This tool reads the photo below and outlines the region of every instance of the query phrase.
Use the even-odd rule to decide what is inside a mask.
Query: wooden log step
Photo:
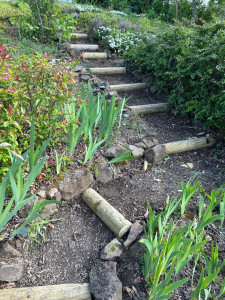
[[[166,154],[171,154],[184,152],[188,151],[195,150],[207,147],[211,147],[217,141],[212,137],[204,137],[200,138],[194,138],[186,140],[179,141],[163,144],[165,148],[166,152]]]
[[[101,75],[108,75],[125,74],[126,72],[126,68],[124,67],[106,67],[102,68],[90,68],[90,70],[93,74],[98,75],[96,74]]]
[[[147,88],[147,85],[144,83],[136,83],[132,84],[128,84],[114,85],[110,85],[110,87],[111,91],[126,92],[137,90],[139,90]]]
[[[93,189],[89,188],[82,194],[82,198],[85,202],[95,213],[114,233],[120,237],[121,237],[128,231],[132,224],[129,221],[124,218],[124,216],[120,213],[95,191]]]
[[[99,46],[98,45],[86,44],[70,44],[69,46],[69,50],[70,49],[77,51],[83,51],[88,50],[95,51],[99,49]]]
[[[84,33],[71,33],[71,37],[73,38],[80,39],[87,39],[88,38],[88,34]]]
[[[107,53],[105,52],[95,52],[97,53],[91,52],[84,52],[86,53],[82,53],[84,54],[82,55],[84,59],[107,59]]]
[[[92,300],[88,282],[83,284],[64,284],[58,285],[40,286],[32,287],[18,288],[4,289],[0,290],[0,300],[22,300],[26,299],[35,300],[43,300],[41,299],[50,300]]]
[[[133,113],[142,114],[157,113],[168,112],[169,110],[169,104],[167,103],[159,103],[155,104],[142,105],[134,106],[129,106],[129,108]]]

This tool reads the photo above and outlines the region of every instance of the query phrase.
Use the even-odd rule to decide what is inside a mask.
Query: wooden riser
[[[90,68],[90,71],[95,75],[112,75],[125,74],[126,72],[126,68],[124,67],[106,67],[104,68]]]
[[[132,111],[131,112],[139,114],[143,114],[158,113],[168,112],[169,110],[169,104],[167,103],[159,103],[155,104],[141,105],[135,106],[131,106],[128,108]]]
[[[98,52],[94,53],[90,52],[86,52],[82,54],[83,58],[86,59],[107,59],[107,53],[105,52]]]
[[[0,300],[22,300],[26,299],[35,300],[43,300],[41,299],[50,300],[90,300],[92,299],[89,287],[89,284],[86,283],[82,284],[65,284],[57,285],[41,286],[21,288],[4,289],[0,290]]]
[[[84,51],[88,50],[95,51],[99,49],[99,46],[98,45],[82,44],[70,44],[69,46],[69,50],[70,49],[77,51]]]
[[[71,33],[71,37],[73,38],[80,39],[87,39],[88,38],[88,34],[82,33]]]
[[[129,84],[115,85],[111,85],[110,87],[111,91],[126,92],[128,92],[138,90],[146,89],[147,87],[148,86],[144,83],[136,83],[134,84]]]

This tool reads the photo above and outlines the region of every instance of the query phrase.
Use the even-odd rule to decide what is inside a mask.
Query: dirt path
[[[19,286],[29,286],[53,284],[87,282],[89,270],[99,258],[100,250],[115,236],[82,201],[80,196],[72,201],[62,203],[61,208],[53,218],[63,218],[63,220],[55,223],[54,227],[46,232],[46,244],[35,247],[32,252],[26,252],[26,272],[24,278],[19,282]],[[170,198],[180,195],[180,182],[187,182],[190,177],[199,172],[199,177],[204,187],[208,190],[219,187],[224,181],[225,166],[223,157],[216,155],[220,148],[213,147],[167,157],[164,163],[160,166],[150,165],[147,171],[143,172],[143,158],[139,158],[131,162],[129,166],[123,169],[117,179],[107,184],[94,183],[93,188],[128,219],[133,222],[137,219],[143,219],[147,209],[147,202],[157,213],[164,209],[167,194]],[[161,143],[185,139],[204,135],[203,130],[195,127],[185,118],[168,114],[147,115],[140,118],[124,118],[118,143],[123,144],[131,144],[141,141],[144,137],[153,135]],[[133,253],[118,259],[118,275],[124,287],[132,288],[132,284],[143,297],[145,292],[144,283],[139,262],[140,258]],[[145,90],[120,95],[130,96],[128,105],[135,105],[159,102],[160,97],[154,95]],[[116,76],[98,76],[103,82],[107,81],[111,84],[117,84],[138,82],[129,74]],[[100,60],[86,60],[81,64],[88,68],[92,67],[121,66],[121,61],[109,59],[104,61]],[[138,299],[133,296],[124,290],[123,300]],[[184,295],[178,295],[177,299],[185,299]],[[77,238],[74,240],[74,233]]]

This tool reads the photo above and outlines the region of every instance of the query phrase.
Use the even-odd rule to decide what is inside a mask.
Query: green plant
[[[185,115],[194,118],[203,122],[207,128],[217,128],[223,136],[225,107],[224,94],[224,70],[225,66],[224,62],[223,47],[225,43],[225,24],[223,20],[217,20],[202,26],[193,26],[185,27],[180,24],[169,29],[164,30],[142,45],[125,53],[124,57],[127,62],[127,67],[139,74],[148,74],[149,83],[157,86],[160,92],[166,92],[169,96],[169,101],[175,114],[179,112]]]
[[[40,221],[31,223],[30,228],[29,226],[28,236],[32,243],[37,243],[41,244],[45,243],[45,233],[46,229],[50,222],[55,222],[63,219],[61,217],[60,219],[56,219],[46,220],[41,219]]]
[[[190,201],[193,196],[196,192],[198,188],[198,183],[196,183],[192,186],[191,187],[190,180],[186,185],[183,181],[181,184],[182,191],[181,204],[181,216],[183,215],[186,207]]]
[[[24,182],[23,175],[21,164],[32,154],[30,149],[22,155],[22,159],[14,158],[12,162],[12,165],[9,170],[4,177],[0,185],[0,232],[2,232],[7,226],[16,213],[28,203],[34,201],[36,195],[31,195],[29,190],[34,181],[41,171],[45,161],[45,157],[39,160],[39,162],[37,158]],[[24,227],[35,219],[42,208],[43,207],[51,203],[57,203],[54,201],[50,201],[46,200],[42,202],[34,204],[25,221],[25,222],[12,232],[10,236],[14,236],[16,234],[26,234],[28,230]],[[41,157],[38,152],[36,157]]]
[[[93,141],[92,134],[90,130],[89,131],[89,143],[88,148],[85,144],[85,158],[83,163],[84,165],[87,161],[91,161],[93,158],[94,154],[99,146],[104,143],[104,140],[98,141],[97,143],[97,137],[93,143]]]
[[[132,150],[129,151],[123,150],[118,156],[109,161],[109,163],[113,164],[118,163],[129,160],[135,159],[136,157],[132,155],[130,154],[132,154]]]
[[[61,166],[63,161],[64,155],[65,152],[62,153],[60,157],[59,156],[57,151],[55,149],[56,161],[56,171],[58,176],[60,174]]]

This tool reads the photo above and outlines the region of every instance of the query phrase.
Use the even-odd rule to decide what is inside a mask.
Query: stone
[[[148,149],[154,147],[155,145],[153,141],[145,139],[143,139],[143,143],[145,144]]]
[[[140,243],[140,241],[143,237],[143,239],[145,238],[144,236],[141,238],[136,242],[124,251],[122,255],[122,258],[135,259],[141,259],[146,251],[146,248],[144,244],[142,243]]]
[[[0,249],[0,257],[7,255],[14,256],[18,256],[18,257],[22,256],[22,254],[7,242],[7,243],[4,244]]]
[[[42,198],[46,198],[47,195],[46,190],[42,190],[44,189],[40,190],[36,193],[36,194]]]
[[[54,199],[57,201],[61,201],[62,197],[60,192],[59,191],[54,195]]]
[[[50,187],[48,191],[48,195],[52,200],[59,191],[58,189],[54,187],[52,188]]]
[[[18,214],[20,218],[26,218],[31,210],[33,206],[33,205],[37,203],[39,198],[38,197],[34,197],[36,198],[30,202],[23,207],[18,211]]]
[[[92,174],[82,169],[78,169],[80,170],[75,170],[73,173],[67,174],[64,178],[59,184],[59,189],[64,200],[69,200],[77,196],[81,193],[86,190],[93,181],[93,177]]]
[[[108,261],[106,262],[98,262],[96,266],[92,267],[90,274],[90,290],[95,300],[122,300],[122,284],[118,278],[116,272],[116,262]]]
[[[136,157],[140,157],[144,155],[144,149],[142,148],[137,148],[136,146],[132,145],[131,146],[130,144],[129,149],[132,150],[132,155]]]
[[[117,96],[118,94],[118,92],[116,91],[110,91],[106,97],[107,99],[111,99],[113,96]]]
[[[153,138],[153,140],[152,140],[155,146],[158,145],[159,145],[159,141],[157,139]]]
[[[118,257],[120,257],[123,251],[123,245],[115,238],[109,243],[108,243],[102,251],[100,257],[101,259],[106,260],[113,260]]]
[[[143,142],[137,142],[139,143],[135,143],[134,146],[138,148],[148,149],[147,148],[147,147],[145,143]]]
[[[164,146],[162,145],[158,145],[145,151],[144,155],[145,159],[146,160],[150,163],[156,163],[154,164],[158,165],[162,164],[164,159],[166,155],[166,151]]]
[[[7,282],[11,282],[18,281],[22,278],[24,266],[22,258],[17,257],[13,258],[1,258],[0,256],[0,281]]]
[[[114,158],[118,156],[123,150],[121,147],[113,146],[111,147],[110,147],[106,150],[105,155],[105,157],[110,158]]]
[[[0,281],[6,282],[10,282],[19,281],[21,278],[23,274],[24,264],[21,253],[13,247],[8,243],[5,243],[0,249]]]
[[[88,82],[89,79],[91,79],[91,75],[89,74],[82,74],[80,77],[81,80],[87,82]]]
[[[51,215],[55,214],[58,210],[57,204],[55,203],[51,203],[53,204],[49,204],[47,205],[42,208],[42,213],[43,211],[42,217],[44,220],[48,220],[49,219]],[[40,200],[41,202],[45,200],[46,199],[42,199]]]
[[[81,65],[77,65],[75,68],[75,72],[79,72],[83,70],[83,66]]]
[[[96,180],[101,183],[105,184],[113,180],[114,179],[114,175],[112,167],[104,157],[100,157],[100,160],[99,165],[95,166],[97,167],[96,173],[95,171]]]
[[[117,59],[118,57],[116,53],[112,53],[111,56],[112,59]]]
[[[130,231],[127,239],[124,243],[124,245],[126,248],[130,246],[137,238],[143,231],[144,229],[143,225],[140,224],[140,221],[137,221],[131,226]]]

